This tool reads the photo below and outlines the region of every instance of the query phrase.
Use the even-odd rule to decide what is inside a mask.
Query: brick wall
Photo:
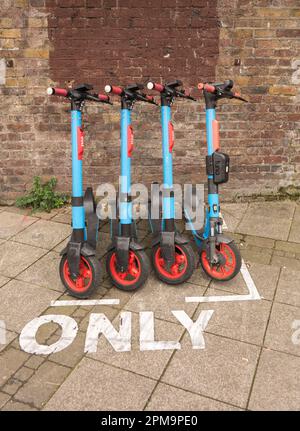
[[[1,0],[2,12],[0,20],[0,84],[1,106],[0,138],[2,146],[0,161],[0,199],[13,199],[31,185],[33,174],[46,178],[52,175],[58,176],[60,189],[68,191],[70,187],[70,157],[68,104],[45,97],[45,89],[50,84],[65,85],[67,81],[90,82],[101,91],[106,83],[125,84],[136,80],[181,78],[189,89],[195,86],[199,80],[234,79],[238,89],[250,100],[249,104],[221,102],[220,111],[222,148],[231,155],[232,174],[229,184],[223,187],[228,196],[276,190],[281,186],[300,183],[299,104],[300,62],[299,33],[300,9],[297,1],[286,0],[268,1],[224,0],[212,1],[189,0]],[[119,153],[119,108],[117,100],[115,106],[90,106],[85,110],[86,130],[84,171],[86,184],[96,185],[104,181],[115,181],[118,175]],[[176,133],[174,167],[176,182],[203,181],[205,147],[203,101],[196,103],[179,101],[174,104],[173,116]],[[136,149],[133,158],[133,181],[160,180],[161,161],[159,110],[152,106],[139,104],[134,108],[133,117]]]

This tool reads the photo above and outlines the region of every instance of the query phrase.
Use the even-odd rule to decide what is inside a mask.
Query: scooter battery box
[[[218,151],[209,156],[206,157],[206,166],[207,174],[213,176],[213,182],[216,184],[226,183],[229,178],[229,163],[230,157],[226,154]]]

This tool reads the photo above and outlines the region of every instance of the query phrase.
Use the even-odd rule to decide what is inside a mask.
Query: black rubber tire
[[[151,265],[148,257],[144,250],[131,250],[139,261],[141,268],[141,273],[139,277],[136,282],[130,285],[125,285],[119,282],[116,279],[111,272],[110,267],[110,262],[112,258],[116,251],[113,249],[108,252],[106,259],[106,268],[107,272],[114,286],[119,289],[125,291],[133,291],[138,289],[142,287],[148,278],[149,277]]]
[[[156,251],[160,248],[160,244],[155,245],[152,250],[152,262],[154,270],[156,275],[159,279],[167,284],[173,285],[177,285],[187,281],[192,275],[194,271],[196,264],[196,258],[195,253],[193,249],[189,243],[184,244],[177,244],[183,251],[187,258],[187,267],[185,271],[179,278],[175,279],[169,278],[160,272],[160,271],[157,267],[155,260]]]
[[[228,243],[225,244],[229,247],[230,247],[235,256],[236,264],[234,271],[230,276],[221,279],[219,278],[214,277],[212,274],[207,271],[203,263],[202,258],[202,253],[200,253],[200,259],[201,265],[204,271],[208,276],[209,277],[218,282],[222,282],[230,280],[234,278],[239,272],[241,268],[241,265],[242,261],[240,252],[237,246],[233,240],[232,242]]]
[[[83,256],[90,266],[92,271],[92,280],[91,284],[87,289],[82,292],[78,292],[71,287],[68,283],[64,276],[64,272],[63,269],[68,255],[64,254],[61,259],[59,269],[60,277],[62,282],[68,293],[72,296],[83,299],[90,297],[95,290],[100,284],[101,280],[101,265],[98,259],[94,256]]]

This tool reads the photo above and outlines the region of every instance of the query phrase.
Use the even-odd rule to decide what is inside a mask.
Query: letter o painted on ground
[[[78,330],[77,322],[71,317],[63,315],[45,315],[36,318],[29,322],[23,329],[19,337],[19,341],[21,349],[28,353],[35,354],[40,354],[47,355],[61,351],[70,345],[76,337]],[[56,342],[50,345],[39,344],[36,340],[36,334],[39,328],[44,324],[50,323],[52,322],[61,326],[62,332],[60,339]]]

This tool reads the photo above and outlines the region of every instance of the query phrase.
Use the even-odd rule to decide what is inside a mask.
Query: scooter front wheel
[[[240,270],[241,266],[241,256],[240,252],[238,248],[234,242],[226,243],[221,241],[216,247],[216,251],[220,258],[221,264],[211,265],[207,257],[206,250],[203,250],[200,255],[200,261],[205,273],[210,277],[215,280],[220,281],[227,281],[233,278],[237,275]]]
[[[152,256],[153,264],[157,277],[164,282],[171,285],[175,285],[180,284],[188,280],[191,276],[195,268],[195,256],[194,252],[192,248],[189,244],[181,244],[179,245],[175,244],[175,261],[173,265],[168,269],[164,259],[162,255],[160,244],[154,246]]]
[[[117,254],[115,248],[108,253],[106,261],[106,268],[112,282],[118,289],[127,291],[131,291],[135,290],[139,288],[144,284],[148,277],[150,273],[150,264],[149,259],[145,251],[141,250],[129,250],[129,258],[127,271],[119,271],[117,263]]]
[[[100,283],[101,275],[101,269],[99,260],[94,256],[83,256],[81,255],[80,259],[79,270],[79,274],[76,279],[72,278],[71,275],[67,258],[66,254],[62,256],[59,269],[60,277],[62,282],[69,294],[75,297],[80,298],[86,298],[90,297],[93,292]]]

